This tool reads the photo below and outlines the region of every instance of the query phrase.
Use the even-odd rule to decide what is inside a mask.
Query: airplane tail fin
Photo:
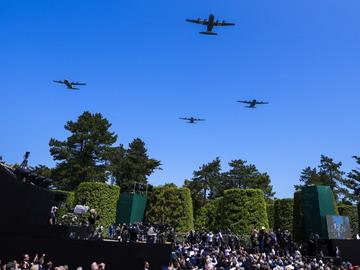
[[[211,31],[207,31],[205,32],[199,32],[200,34],[207,35],[219,35],[216,33]]]

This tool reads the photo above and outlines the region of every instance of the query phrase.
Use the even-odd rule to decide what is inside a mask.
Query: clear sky
[[[151,184],[171,182],[181,185],[184,179],[192,176],[193,170],[219,156],[223,162],[224,170],[229,160],[241,158],[257,165],[260,170],[270,174],[274,188],[279,198],[292,196],[294,184],[298,182],[299,175],[304,166],[317,166],[321,153],[343,162],[346,171],[356,167],[350,156],[360,153],[359,101],[360,97],[360,2],[356,0],[271,0],[196,0],[133,0],[129,1],[101,0],[0,0],[0,109],[1,115],[0,138],[0,155],[9,163],[20,162],[25,151],[31,151],[30,165],[45,164],[53,167],[48,145],[50,138],[65,139],[67,135],[63,127],[67,120],[75,120],[83,111],[100,112],[113,123],[112,130],[119,135],[118,143],[127,144],[135,137],[141,137],[146,142],[150,155],[162,161],[164,169],[151,176]],[[211,12],[218,18],[236,23],[236,27],[216,28],[220,36],[202,36],[197,33],[204,30],[201,26],[185,23],[186,18],[206,18]],[[51,81],[65,78],[87,82],[81,91],[69,91]],[[258,98],[272,103],[255,110],[245,109],[236,100]],[[191,115],[206,118],[206,122],[195,125],[185,124],[177,118]]]

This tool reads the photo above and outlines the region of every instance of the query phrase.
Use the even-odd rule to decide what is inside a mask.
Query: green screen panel
[[[304,219],[305,239],[309,238],[311,234],[318,234],[321,238],[328,239],[328,235],[326,217],[328,215],[336,215],[333,193],[330,187],[322,186],[311,186],[307,187],[303,187],[302,192],[304,211]]]
[[[139,194],[125,193],[124,193],[120,195],[120,199],[117,206],[117,214],[116,223],[119,224],[125,223],[127,224],[131,224],[137,222],[142,222],[144,217],[145,210],[147,201],[147,196]]]

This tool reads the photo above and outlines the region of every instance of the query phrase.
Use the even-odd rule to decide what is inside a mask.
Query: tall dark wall
[[[31,184],[20,181],[15,177],[0,166],[0,189],[1,193],[0,200],[0,211],[1,215],[0,226],[27,225],[43,225],[47,224],[51,207],[54,205],[54,194],[47,190]]]
[[[16,259],[18,260],[22,258],[22,255],[26,253],[32,255],[46,253],[49,259],[56,265],[62,265],[67,264],[72,269],[76,269],[76,267],[81,266],[85,269],[90,269],[91,262],[104,262],[106,265],[106,269],[113,270],[132,270],[143,269],[143,263],[145,260],[150,262],[150,269],[159,270],[170,262],[171,249],[171,245],[132,244],[128,244],[116,242],[98,241],[86,241],[65,239],[35,238],[24,236],[14,236],[4,235],[0,233],[0,260],[7,261]],[[1,247],[6,247],[2,251]]]

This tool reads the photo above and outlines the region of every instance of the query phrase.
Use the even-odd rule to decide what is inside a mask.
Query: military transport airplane
[[[214,26],[231,26],[235,25],[234,23],[230,23],[228,22],[215,20],[215,16],[212,14],[210,14],[208,19],[202,19],[198,18],[197,20],[190,19],[186,19],[187,22],[195,23],[197,24],[206,25],[207,27],[207,31],[205,32],[200,32],[200,34],[209,35],[216,35],[218,34],[212,31],[212,30]]]
[[[183,118],[179,118],[179,119],[187,121],[187,123],[191,124],[195,124],[199,121],[205,121],[205,119],[201,119],[192,117],[189,118],[185,117]]]
[[[247,104],[250,105],[245,107],[249,108],[256,108],[256,105],[259,105],[270,104],[267,102],[258,101],[255,99],[248,101],[238,101],[236,102]]]
[[[73,86],[75,86],[86,85],[86,83],[77,82],[73,82],[65,79],[66,80],[54,80],[53,82],[62,84],[66,85],[67,88],[73,90],[78,90],[80,89]]]

